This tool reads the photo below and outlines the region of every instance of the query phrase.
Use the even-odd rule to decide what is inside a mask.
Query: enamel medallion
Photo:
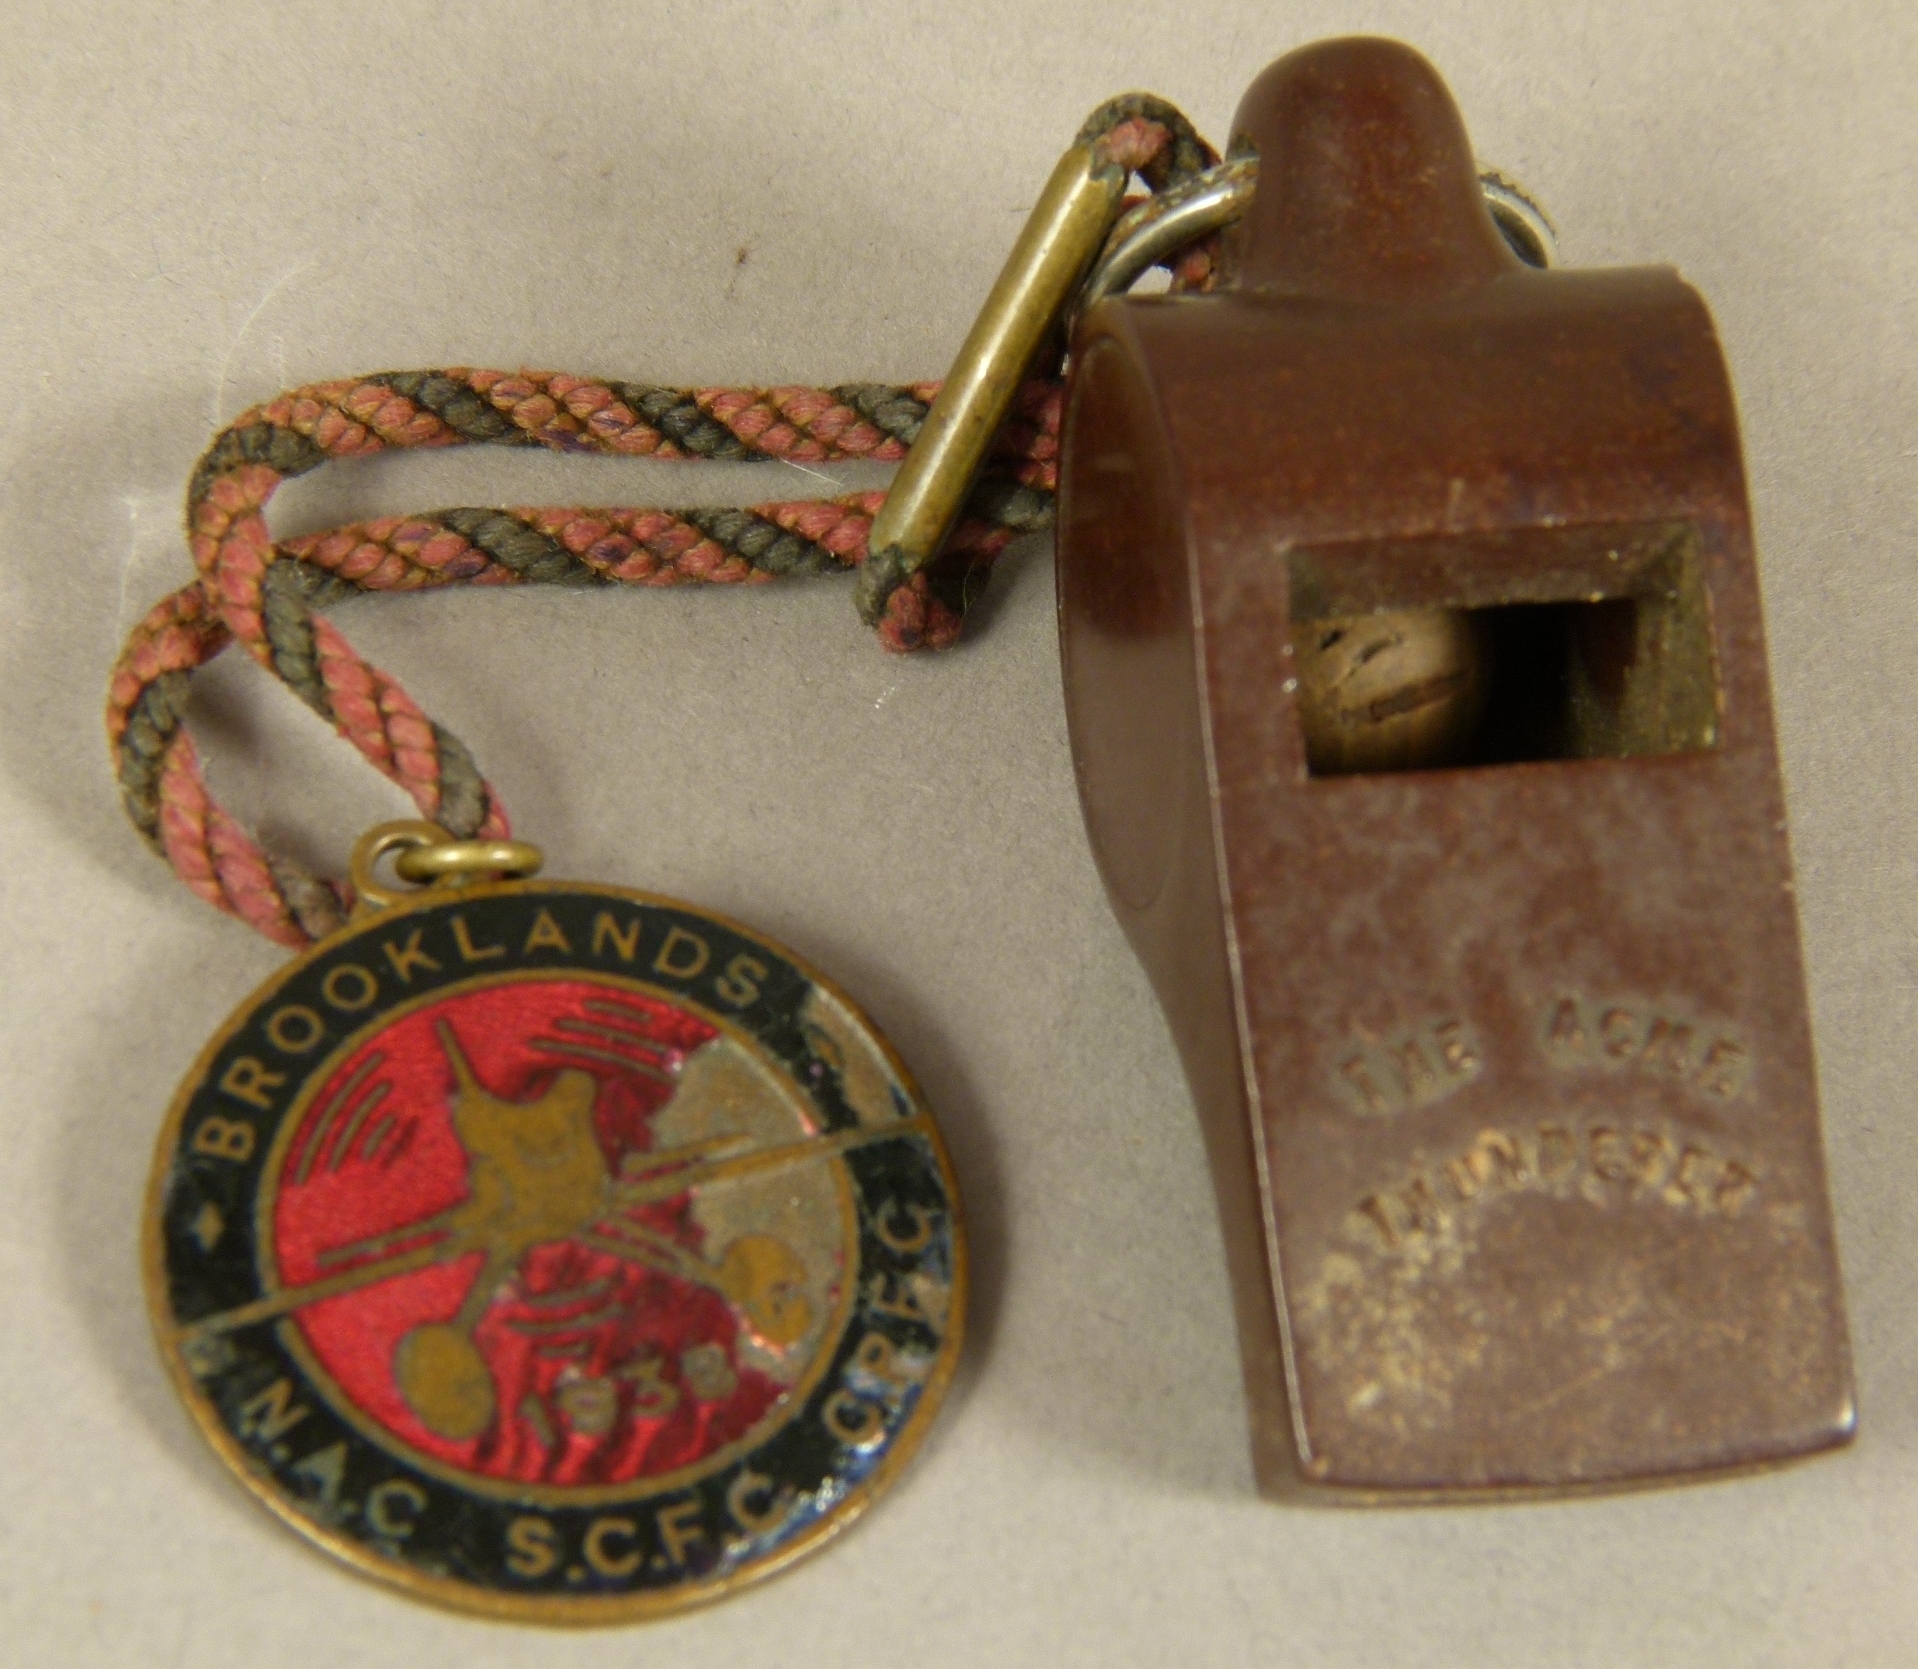
[[[460,1609],[545,1621],[614,1621],[695,1604],[780,1567],[844,1527],[900,1469],[935,1414],[958,1356],[965,1297],[964,1241],[956,1190],[942,1140],[903,1065],[851,1002],[787,951],[732,923],[672,901],[601,886],[516,882],[422,893],[356,919],[256,991],[200,1059],[175,1100],[156,1161],[145,1236],[149,1294],[163,1353],[202,1430],[248,1486],[292,1526],[365,1572]]]

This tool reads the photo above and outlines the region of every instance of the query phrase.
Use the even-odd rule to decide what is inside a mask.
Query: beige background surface
[[[1918,843],[1914,843],[1918,482],[1913,290],[1918,14],[1903,0],[1175,4],[41,6],[10,4],[0,56],[0,832],[0,981],[0,1662],[25,1665],[828,1664],[1894,1665],[1918,1661]],[[193,1053],[281,954],[193,900],[138,844],[118,815],[98,721],[105,671],[127,624],[190,571],[177,526],[183,479],[216,424],[286,384],[361,370],[447,363],[554,366],[665,381],[906,379],[942,371],[1038,183],[1087,108],[1140,84],[1177,99],[1217,138],[1249,77],[1295,43],[1364,28],[1411,39],[1448,75],[1480,147],[1548,202],[1571,263],[1677,262],[1715,306],[1746,421],[1831,1156],[1860,1373],[1864,1436],[1846,1455],[1749,1481],[1575,1504],[1414,1512],[1279,1508],[1253,1499],[1210,1188],[1181,1078],[1153,1000],[1107,912],[1080,832],[1063,732],[1044,540],[1017,549],[962,651],[910,664],[880,654],[833,582],[747,594],[475,595],[354,603],[338,616],[351,637],[469,741],[555,872],[674,892],[753,921],[837,973],[895,1037],[949,1128],[974,1226],[978,1301],[961,1384],[929,1449],[893,1496],[837,1549],[747,1596],[681,1621],[586,1636],[545,1635],[439,1615],[348,1576],[264,1517],[189,1429],[149,1344],[135,1257],[141,1191],[161,1110]],[[694,502],[828,489],[803,476],[473,454],[345,467],[285,493],[279,528],[451,502]],[[331,859],[398,798],[268,681],[232,667],[210,684],[198,721],[231,804],[283,840]]]

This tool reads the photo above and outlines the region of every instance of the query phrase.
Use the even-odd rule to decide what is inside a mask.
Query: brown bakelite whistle
[[[1300,1481],[1390,1499],[1629,1485],[1774,1462],[1845,1442],[1854,1410],[1738,434],[1726,372],[1705,305],[1672,270],[1533,271],[1513,257],[1485,208],[1461,118],[1432,68],[1397,43],[1344,39],[1293,53],[1257,80],[1237,114],[1235,145],[1257,150],[1259,183],[1212,295],[1105,300],[1077,328],[1063,452],[1059,579],[1067,703],[1084,813],[1110,897],[1169,1015],[1206,1135],[1231,1266],[1258,1478],[1268,1492]]]

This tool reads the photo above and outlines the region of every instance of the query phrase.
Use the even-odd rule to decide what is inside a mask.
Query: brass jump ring
[[[415,846],[401,852],[393,864],[397,875],[406,880],[420,883],[443,882],[456,885],[465,880],[484,878],[522,878],[536,874],[544,864],[540,847],[516,840],[459,840],[440,844]]]
[[[403,820],[378,825],[363,835],[354,847],[349,866],[350,879],[363,909],[399,905],[427,885],[457,886],[478,880],[525,877],[538,872],[544,862],[540,848],[520,841],[459,840],[443,827],[426,820]],[[400,878],[415,885],[395,887],[380,879],[377,866],[389,852],[396,852],[393,868]]]

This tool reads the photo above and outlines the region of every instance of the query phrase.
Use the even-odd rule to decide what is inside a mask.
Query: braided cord
[[[460,838],[505,839],[507,814],[462,742],[413,703],[399,682],[361,657],[322,611],[353,594],[473,584],[639,585],[744,584],[845,571],[863,564],[882,492],[720,509],[459,508],[369,521],[275,543],[264,511],[280,484],[330,462],[400,449],[480,444],[657,458],[809,462],[903,459],[940,385],[681,389],[548,373],[442,369],[384,373],[295,389],[241,415],[208,448],[189,481],[185,520],[198,578],[156,605],[133,630],[110,676],[106,723],[123,804],[134,827],[197,894],[281,944],[300,949],[340,927],[354,904],[351,888],[265,850],[211,797],[185,718],[191,674],[236,642],[412,797],[421,814]],[[1051,524],[1063,388],[1057,349],[1020,393],[957,528],[937,561],[889,593],[876,627],[883,647],[896,652],[949,647],[996,556],[1017,536]],[[1086,129],[1156,190],[1210,164],[1213,155],[1177,112],[1143,94],[1104,105]],[[1175,271],[1181,288],[1204,281],[1210,265],[1189,260]]]

